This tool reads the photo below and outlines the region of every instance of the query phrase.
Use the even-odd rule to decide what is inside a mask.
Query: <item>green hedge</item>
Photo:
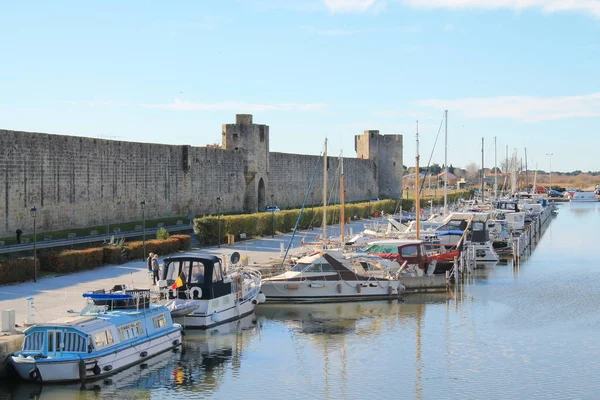
[[[20,258],[15,260],[0,262],[0,284],[5,284],[23,282],[33,279],[34,275],[33,264],[33,258]],[[36,267],[39,276],[40,264],[40,260],[36,258]]]
[[[245,233],[248,237],[257,237],[271,235],[274,226],[275,232],[292,232],[301,210],[286,210],[273,213],[267,212],[250,214],[217,216],[207,216],[194,219],[194,230],[202,245],[213,245],[219,243],[226,243],[226,238],[228,234],[234,235],[238,241],[241,233]],[[379,215],[382,211],[386,214],[392,214],[401,209],[405,211],[414,209],[414,200],[404,199],[400,200],[383,200],[372,202],[345,204],[345,219],[364,219]],[[323,206],[313,208],[305,208],[298,227],[301,230],[320,226],[322,222]],[[341,205],[332,205],[327,207],[327,224],[338,224],[340,220]],[[448,194],[448,202],[452,203],[461,198],[469,198],[469,191]],[[434,204],[443,204],[443,198],[437,198]],[[420,207],[426,207],[425,198]],[[218,239],[219,225],[220,223],[220,242]]]
[[[137,241],[128,243],[123,246],[110,246],[80,250],[66,250],[56,253],[50,253],[39,257],[39,265],[43,271],[62,273],[66,273],[91,269],[107,264],[119,264],[129,259],[142,259],[143,245],[143,241]],[[146,252],[152,252],[164,255],[176,252],[180,250],[186,250],[190,248],[191,238],[189,235],[173,235],[169,239],[163,240],[154,240],[146,241]],[[2,275],[2,271],[0,271],[0,278]]]
[[[169,237],[168,239],[162,240],[150,240],[145,242],[146,255],[150,252],[155,253],[160,255],[164,255],[176,252],[180,249],[180,239]],[[132,260],[144,258],[143,251],[144,241],[136,241],[134,242],[128,242],[123,245],[127,255],[127,259]]]
[[[58,253],[51,253],[45,256],[41,256],[40,259],[42,270],[51,272],[64,273],[86,270],[102,266],[104,253],[103,248],[90,248],[92,249],[76,250],[64,250]]]

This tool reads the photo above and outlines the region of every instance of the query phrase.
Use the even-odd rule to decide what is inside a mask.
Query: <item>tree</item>
[[[470,163],[465,167],[466,173],[468,178],[473,179],[475,179],[479,177],[480,171],[478,165],[475,163]]]
[[[429,170],[431,174],[437,174],[441,173],[442,169],[439,164],[435,163],[429,167]]]
[[[455,174],[455,169],[452,164],[448,167],[448,172],[452,174]]]

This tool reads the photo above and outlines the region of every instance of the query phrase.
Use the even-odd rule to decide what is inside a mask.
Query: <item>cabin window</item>
[[[114,342],[112,334],[110,330],[106,330],[95,334],[92,336],[97,350],[113,344]]]
[[[396,245],[377,244],[373,244],[366,248],[365,252],[371,253],[388,254],[398,254],[398,249]]]
[[[44,332],[38,331],[39,332],[34,332],[26,336],[23,347],[23,351],[43,351],[44,336]]]
[[[61,336],[62,336],[60,331],[48,331],[48,346],[47,351],[50,352],[56,352],[61,351]]]
[[[155,329],[158,329],[166,326],[167,324],[167,319],[165,315],[166,314],[160,314],[160,315],[153,317],[153,324]]]
[[[481,222],[474,222],[473,224],[473,228],[471,228],[475,231],[483,231],[484,229],[484,224]]]
[[[64,342],[62,345],[62,351],[69,352],[86,352],[87,348],[87,342],[86,338],[81,335],[77,333],[72,332],[64,333]]]
[[[318,262],[319,263],[314,263],[312,264],[303,271],[305,272],[333,272],[335,271],[333,267],[328,263]]]
[[[222,280],[221,267],[220,263],[215,263],[213,267],[213,271],[212,282],[217,282]]]
[[[180,262],[178,261],[174,261],[170,263],[169,263],[167,272],[165,278],[168,281],[175,281],[179,275],[179,268]]]
[[[418,247],[415,245],[409,245],[411,246],[406,246],[401,249],[402,258],[403,257],[417,257],[418,255]]]
[[[190,283],[194,283],[203,284],[204,282],[204,272],[205,274],[204,265],[200,262],[195,261],[197,262],[192,262],[191,274]]]
[[[122,341],[132,339],[137,337],[143,334],[143,329],[140,322],[132,323],[119,327],[119,334]]]

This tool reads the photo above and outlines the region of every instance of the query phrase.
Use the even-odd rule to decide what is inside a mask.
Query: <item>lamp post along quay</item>
[[[145,214],[146,202],[144,199],[140,204],[142,209],[142,213],[143,223],[142,227],[143,233],[143,255],[142,259],[144,260],[146,259],[145,242]]]
[[[219,195],[216,200],[217,200],[217,208],[218,234],[217,233],[218,247],[220,248],[221,243],[220,240],[221,239],[220,234],[221,229],[220,222],[220,204],[222,199]]]
[[[37,275],[36,260],[37,256],[36,251],[36,223],[37,209],[34,205],[30,210],[31,217],[33,218],[33,270],[34,282],[37,282]]]

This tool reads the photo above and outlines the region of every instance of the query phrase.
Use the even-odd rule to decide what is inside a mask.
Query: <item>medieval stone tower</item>
[[[236,124],[222,124],[222,145],[224,149],[240,151],[245,160],[244,172],[245,188],[244,187],[243,212],[251,212],[264,211],[266,203],[266,188],[268,184],[269,158],[269,127],[265,125],[253,123],[252,115],[248,114],[236,114]]]
[[[367,130],[361,135],[355,135],[355,149],[358,158],[372,160],[375,166],[375,178],[380,192],[376,195],[374,192],[372,197],[389,198],[402,198],[403,154],[403,139],[402,135],[382,135],[376,130]]]

